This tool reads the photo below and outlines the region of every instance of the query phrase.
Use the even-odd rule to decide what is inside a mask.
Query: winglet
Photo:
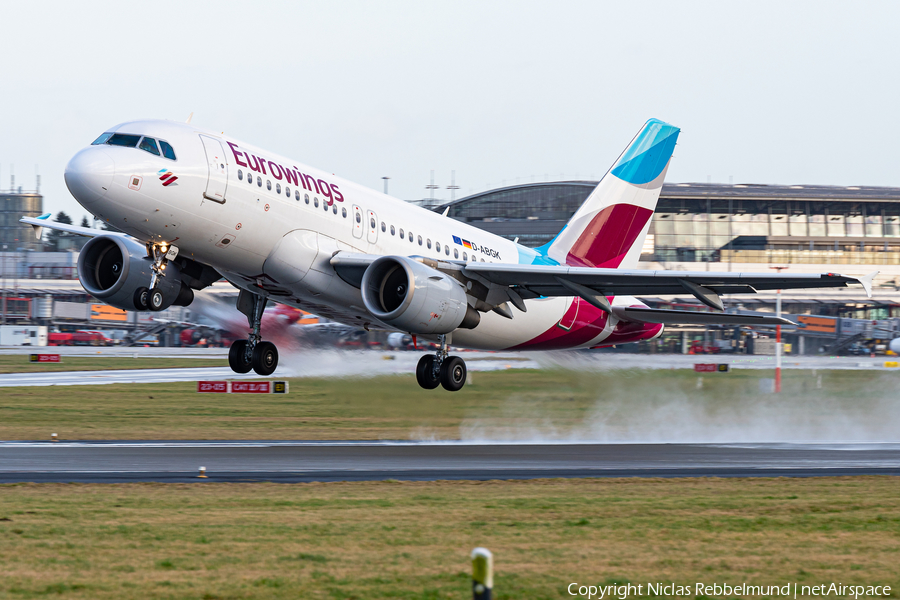
[[[446,217],[448,214],[449,210],[450,206],[446,207],[444,211],[443,211],[441,216],[444,217]]]
[[[36,240],[40,240],[42,236],[43,227],[41,226],[32,224],[32,225]],[[48,212],[36,218],[40,220],[44,220],[44,221],[48,220],[51,215],[52,214]]]
[[[192,120],[194,114],[195,113],[191,112],[185,123],[188,124],[190,124]]]
[[[857,278],[858,282],[863,286],[866,292],[868,298],[872,298],[872,287],[875,276],[880,272],[876,270],[865,276]]]

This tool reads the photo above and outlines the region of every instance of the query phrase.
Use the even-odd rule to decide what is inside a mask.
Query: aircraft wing
[[[20,222],[28,224],[32,226],[35,233],[36,239],[40,239],[42,235],[42,231],[44,227],[52,229],[89,237],[94,237],[100,235],[111,235],[128,237],[124,233],[88,228],[61,223],[49,220],[50,213],[47,213],[38,218],[28,217],[21,217]]]
[[[495,263],[467,263],[462,269],[462,274],[491,284],[508,287],[523,297],[588,295],[601,296],[625,295],[638,296],[671,295],[689,293],[708,306],[722,310],[720,295],[755,293],[759,290],[796,289],[847,287],[853,284],[861,284],[870,297],[872,281],[877,271],[863,277],[844,276],[835,273],[813,274],[707,272],[630,270],[540,265],[526,265]]]
[[[481,283],[486,291],[479,310],[490,310],[508,301],[522,311],[526,310],[522,299],[559,296],[577,296],[607,312],[620,309],[610,305],[607,296],[657,296],[689,293],[711,308],[721,311],[724,309],[720,294],[751,294],[761,290],[847,287],[856,284],[862,285],[869,297],[876,271],[864,277],[845,276],[834,273],[814,274],[704,272],[609,269],[552,265],[530,265],[444,261],[411,256],[462,281],[475,281]],[[627,308],[629,320],[663,323],[725,323],[742,324],[746,318],[748,324],[791,324],[786,320],[778,321],[771,317],[677,311]],[[331,264],[344,280],[358,287],[366,268],[379,256],[338,252],[331,260]],[[770,319],[770,323],[758,319]]]

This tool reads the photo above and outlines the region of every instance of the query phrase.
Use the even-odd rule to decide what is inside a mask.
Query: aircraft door
[[[352,205],[353,215],[353,236],[356,238],[362,238],[363,234],[363,218],[362,209],[356,205]]]
[[[374,212],[368,209],[366,214],[368,230],[367,235],[367,241],[372,244],[375,244],[377,241],[377,218]]]
[[[208,164],[208,181],[206,190],[202,197],[224,205],[226,199],[227,177],[228,177],[226,155],[222,146],[219,140],[206,136],[200,135],[206,155]]]
[[[561,319],[557,324],[558,327],[568,332],[574,325],[577,319],[578,311],[581,299],[577,297],[574,297],[569,307]]]

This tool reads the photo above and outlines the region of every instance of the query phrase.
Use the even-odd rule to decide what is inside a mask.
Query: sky
[[[183,121],[193,112],[193,123],[380,190],[387,175],[390,194],[407,200],[427,197],[432,169],[439,198],[449,199],[452,170],[461,196],[515,182],[600,178],[648,118],[658,118],[683,128],[667,182],[694,182],[900,186],[898,109],[900,61],[900,2],[488,2],[351,2],[92,2],[74,2],[3,2],[0,46],[0,189],[9,189],[11,171],[18,186],[33,190],[39,172],[47,211],[65,210],[77,220],[85,213],[67,191],[62,174],[69,158],[114,124],[143,117]]]

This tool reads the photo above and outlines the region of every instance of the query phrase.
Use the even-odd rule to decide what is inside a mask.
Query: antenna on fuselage
[[[190,124],[193,116],[194,114],[192,111],[186,121],[187,124]]]

